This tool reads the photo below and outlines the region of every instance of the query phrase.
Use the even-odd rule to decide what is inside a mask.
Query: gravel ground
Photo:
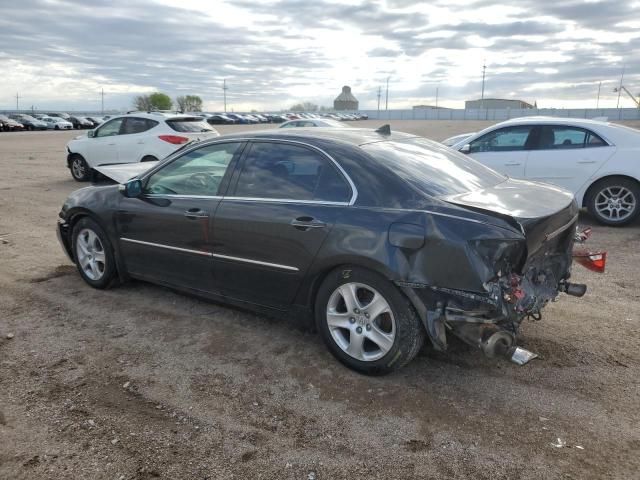
[[[108,291],[96,291],[84,284],[56,241],[56,215],[67,194],[79,187],[65,167],[65,142],[77,133],[63,132],[0,134],[0,479],[98,478],[103,479],[393,479],[416,478],[530,479],[638,478],[640,467],[640,361],[639,224],[619,229],[594,226],[592,245],[610,250],[608,272],[601,276],[576,266],[573,278],[590,286],[583,300],[564,296],[545,310],[543,321],[524,324],[520,343],[542,357],[523,367],[489,360],[457,341],[446,355],[425,348],[408,367],[387,377],[369,378],[347,370],[332,358],[317,336],[286,320],[269,318],[192,298],[149,284],[133,282]],[[435,139],[484,127],[487,122],[392,122],[392,128],[419,133]],[[381,121],[359,122],[376,127]],[[592,224],[586,213],[580,222]],[[221,132],[243,127],[221,127]]]

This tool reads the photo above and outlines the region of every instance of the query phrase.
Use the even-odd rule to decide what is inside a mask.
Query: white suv
[[[219,136],[218,132],[200,117],[187,115],[154,112],[150,113],[133,113],[111,118],[93,130],[89,130],[87,134],[75,138],[67,144],[67,165],[76,181],[85,181],[89,179],[94,168],[101,165],[156,161],[164,158],[189,141],[197,141]]]

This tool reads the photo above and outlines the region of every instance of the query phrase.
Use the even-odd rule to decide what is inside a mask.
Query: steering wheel
[[[193,174],[186,179],[185,183],[187,186],[200,191],[209,191],[211,186],[211,177],[207,173],[199,172]]]

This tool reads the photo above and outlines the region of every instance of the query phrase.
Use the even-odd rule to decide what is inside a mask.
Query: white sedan
[[[76,181],[85,181],[89,179],[93,170],[102,165],[157,161],[164,158],[189,142],[202,140],[219,136],[218,132],[201,117],[195,116],[154,112],[148,113],[139,112],[110,118],[93,130],[89,130],[86,135],[77,136],[67,144],[67,165]]]
[[[62,130],[69,130],[73,129],[73,124],[65,119],[58,117],[53,117],[45,116],[39,119],[47,124],[47,129]]]
[[[514,178],[521,178],[555,184],[573,192],[578,203],[587,209],[599,222],[609,225],[623,225],[629,223],[640,214],[640,130],[602,121],[547,117],[523,117],[502,122],[479,132],[455,144],[452,148],[468,155],[495,170]]]

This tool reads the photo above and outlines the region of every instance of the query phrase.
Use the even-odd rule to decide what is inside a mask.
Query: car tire
[[[81,155],[77,154],[73,154],[70,159],[70,163],[69,165],[72,176],[76,181],[81,182],[88,181],[90,177],[91,173],[90,168],[85,160]]]
[[[154,156],[150,155],[146,155],[148,156],[144,156],[140,161],[141,162],[158,161],[158,159]]]
[[[417,354],[424,343],[425,331],[415,310],[407,298],[388,280],[374,272],[354,266],[344,266],[329,273],[322,283],[317,293],[315,305],[315,319],[317,328],[329,350],[338,360],[351,369],[370,375],[382,375],[398,369],[410,362]]]
[[[110,287],[116,279],[116,264],[112,246],[107,235],[97,222],[88,217],[82,217],[74,226],[72,233],[72,251],[78,271],[85,282],[93,288],[102,289]]]
[[[593,185],[590,189],[586,201],[586,205],[590,213],[601,224],[612,226],[622,226],[628,224],[640,215],[640,184],[636,181],[622,177],[610,177],[602,180]]]

